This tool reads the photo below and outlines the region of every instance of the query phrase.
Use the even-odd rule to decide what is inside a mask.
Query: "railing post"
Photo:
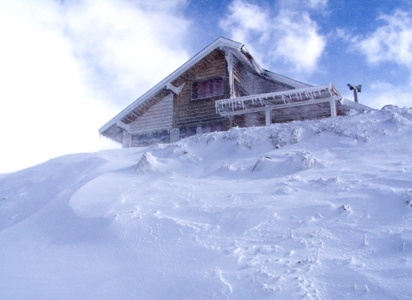
[[[270,106],[268,105],[266,105],[265,108],[265,124],[266,126],[270,126],[271,122]]]
[[[336,117],[337,115],[337,111],[336,102],[334,98],[336,97],[332,97],[332,99],[330,101],[331,117]]]

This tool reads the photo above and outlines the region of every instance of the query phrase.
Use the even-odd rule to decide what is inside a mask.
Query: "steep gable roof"
[[[292,79],[269,71],[262,68],[258,64],[247,50],[243,44],[223,37],[220,37],[198,53],[160,82],[128,106],[103,126],[99,129],[99,133],[116,140],[115,136],[117,136],[121,131],[121,129],[117,127],[117,123],[140,108],[139,107],[166,88],[170,89],[171,82],[175,80],[203,59],[209,54],[216,49],[222,49],[229,52],[254,69],[257,73],[261,75],[295,88],[302,88],[310,86],[310,85]]]

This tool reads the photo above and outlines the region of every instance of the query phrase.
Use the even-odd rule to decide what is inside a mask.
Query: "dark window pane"
[[[192,100],[193,100],[212,97],[217,96],[224,95],[224,90],[223,79],[221,78],[213,78],[215,79],[204,80],[206,81],[194,82],[192,85]]]

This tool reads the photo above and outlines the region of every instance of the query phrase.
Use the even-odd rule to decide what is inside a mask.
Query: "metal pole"
[[[354,100],[357,104],[358,102],[358,93],[356,88],[353,89],[354,93]]]
[[[354,91],[354,100],[357,104],[358,102],[358,92],[361,92],[362,89],[362,85],[359,84],[358,86],[354,86],[350,84],[348,84],[346,85],[350,88],[349,89]]]

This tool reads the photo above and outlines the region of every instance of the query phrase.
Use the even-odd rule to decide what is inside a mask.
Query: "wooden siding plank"
[[[172,114],[173,108],[173,94],[169,94],[157,103],[151,107],[142,115],[131,123],[129,124],[130,132],[134,134],[134,133],[150,131],[166,129],[171,129],[173,124]]]

